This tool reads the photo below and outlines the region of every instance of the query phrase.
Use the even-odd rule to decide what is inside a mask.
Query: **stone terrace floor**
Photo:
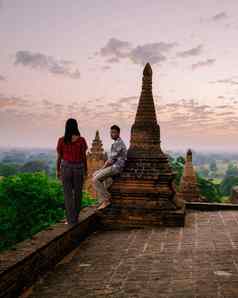
[[[172,228],[154,228],[120,231],[97,231],[89,236],[80,246],[62,260],[55,268],[33,286],[24,296],[44,298],[53,297],[145,297],[185,297],[227,297],[238,298],[238,211],[187,211],[186,224],[184,228],[178,227]]]

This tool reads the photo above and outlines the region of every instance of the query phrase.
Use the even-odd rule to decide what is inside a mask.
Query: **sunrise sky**
[[[96,0],[92,1],[68,0],[0,0],[0,32],[1,44],[0,67],[0,147],[55,147],[57,138],[64,134],[64,126],[67,118],[72,117],[78,120],[81,132],[90,145],[97,129],[99,129],[105,148],[109,148],[110,144],[109,129],[112,124],[117,124],[122,128],[121,136],[129,144],[130,128],[133,122],[141,89],[143,66],[149,61],[153,71],[153,93],[156,106],[157,116],[161,129],[162,148],[166,150],[175,149],[217,150],[238,151],[238,0],[156,0],[152,1],[136,0]]]

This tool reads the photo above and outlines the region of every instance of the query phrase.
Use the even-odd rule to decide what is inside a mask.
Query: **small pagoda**
[[[238,204],[238,186],[234,186],[231,191],[231,200],[230,201],[234,204]]]
[[[152,69],[148,62],[143,70],[143,77],[142,88],[134,123],[131,128],[131,133],[130,144],[127,155],[127,159],[125,167],[122,173],[115,178],[110,190],[112,197],[112,203],[104,209],[99,212],[101,217],[101,223],[105,228],[120,227],[143,227],[149,225],[164,226],[183,226],[185,221],[185,205],[183,200],[177,198],[174,183],[175,174],[169,164],[167,155],[161,150],[160,131],[160,127],[157,121],[155,108],[152,91]]]
[[[97,170],[102,167],[107,159],[107,154],[104,150],[103,148],[103,144],[100,138],[99,132],[97,129],[96,134],[94,140],[92,141],[92,145],[90,150],[87,155],[88,172],[88,176],[85,183],[85,190],[94,198],[96,197],[96,193],[92,184],[92,174]]]
[[[193,166],[192,159],[192,152],[190,148],[187,152],[183,175],[182,175],[179,187],[179,192],[184,200],[190,202],[201,202],[203,201],[200,195],[199,189],[197,181],[196,173]]]

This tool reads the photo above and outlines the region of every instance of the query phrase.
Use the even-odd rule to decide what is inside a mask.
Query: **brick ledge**
[[[226,203],[216,203],[198,202],[186,202],[186,208],[189,209],[194,209],[204,211],[210,211],[227,210],[238,210],[238,204]]]
[[[79,223],[73,226],[66,225],[61,221],[38,233],[31,238],[17,244],[15,250],[7,250],[0,254],[0,297],[18,297],[23,291],[23,290],[28,288],[42,275],[51,269],[65,256],[69,253],[90,233],[97,229],[97,217],[95,211],[95,207],[87,207],[81,211]]]

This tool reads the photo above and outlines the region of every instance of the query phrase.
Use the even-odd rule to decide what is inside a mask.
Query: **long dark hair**
[[[70,118],[66,121],[65,128],[64,141],[67,145],[67,143],[71,143],[72,139],[72,135],[76,135],[80,136],[80,132],[79,132],[77,120],[72,118]]]

